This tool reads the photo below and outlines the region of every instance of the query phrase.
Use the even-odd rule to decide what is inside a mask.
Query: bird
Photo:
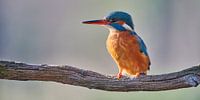
[[[116,63],[118,67],[119,73],[118,71],[117,78],[119,79],[125,74],[130,76],[130,77],[134,76],[133,77],[137,78],[142,75],[147,75],[147,71],[150,70],[151,61],[147,51],[147,48],[144,42],[140,36],[135,32],[134,27],[134,26],[131,15],[125,12],[121,11],[113,11],[105,17],[101,19],[97,20],[93,20],[85,21],[81,22],[84,24],[89,24],[100,25],[105,27],[109,29],[109,34],[106,42],[106,46],[107,50]]]

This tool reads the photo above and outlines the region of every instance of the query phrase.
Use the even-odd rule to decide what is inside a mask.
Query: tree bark
[[[51,81],[66,84],[78,86],[86,87],[90,89],[98,89],[108,91],[117,91],[121,92],[132,91],[158,91],[167,90],[178,89],[182,88],[195,87],[199,85],[200,83],[200,65],[196,66],[177,72],[167,74],[157,75],[152,75],[142,76],[138,78],[131,78],[123,76],[122,78],[118,80],[115,76],[103,75],[99,73],[87,70],[77,68],[66,65],[62,66],[39,65],[33,65],[29,64],[12,62],[8,61],[0,61],[0,79],[16,80],[25,81],[31,80],[34,81]]]

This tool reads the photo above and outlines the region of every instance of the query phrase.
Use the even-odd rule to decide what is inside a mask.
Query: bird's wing
[[[147,49],[147,48],[144,42],[141,38],[141,37],[138,36],[136,32],[132,32],[132,36],[133,35],[137,37],[140,48],[140,51],[143,53],[147,56],[148,56]]]
[[[138,36],[138,38],[140,46],[140,51],[144,53],[144,54],[148,56],[147,49],[145,44],[143,40]]]
[[[151,60],[150,62],[149,56],[147,52],[147,48],[144,42],[141,38],[142,37],[140,37],[136,34],[138,38],[138,40],[140,47],[140,51],[146,55],[148,57],[149,61],[149,65],[151,65]],[[151,67],[147,68],[150,69],[150,68]]]
[[[146,55],[148,57],[149,61],[149,65],[151,65],[151,60],[150,62],[149,56],[147,52],[147,48],[144,42],[141,38],[141,37],[138,36],[136,32],[132,32],[132,35],[135,35],[137,37],[140,48],[140,51]]]

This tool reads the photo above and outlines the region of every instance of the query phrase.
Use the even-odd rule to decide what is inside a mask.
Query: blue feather
[[[131,34],[136,36],[138,40],[140,48],[141,53],[142,52],[147,56],[148,56],[147,49],[147,48],[144,42],[141,38],[141,37],[138,36],[136,32],[131,32]]]
[[[131,16],[127,13],[120,11],[115,11],[111,13],[105,18],[108,19],[113,19],[122,20],[133,29],[134,29],[133,21],[132,20]]]
[[[124,27],[117,23],[113,23],[109,24],[110,26],[119,31],[126,31],[126,29]]]

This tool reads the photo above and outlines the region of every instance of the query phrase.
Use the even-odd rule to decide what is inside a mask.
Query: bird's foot
[[[118,73],[117,75],[117,79],[123,78],[122,77],[122,73]]]
[[[145,76],[147,74],[145,73],[136,73],[135,77],[137,78],[141,76]]]
[[[146,75],[146,73],[136,73],[135,75],[131,75],[130,77],[131,79],[135,79]]]

